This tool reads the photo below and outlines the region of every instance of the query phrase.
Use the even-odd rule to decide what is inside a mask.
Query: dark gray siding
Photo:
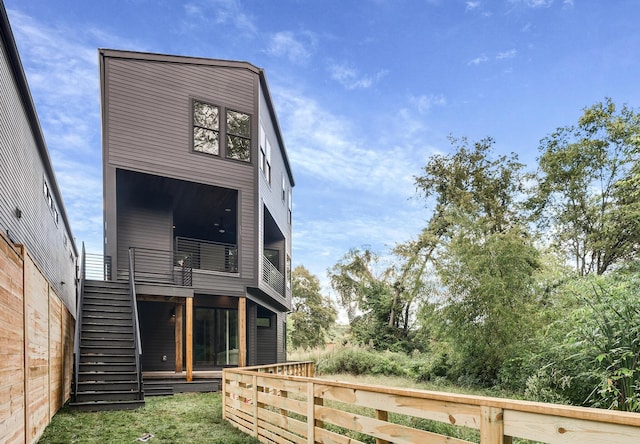
[[[171,275],[173,265],[171,253],[172,249],[172,208],[159,204],[143,206],[130,203],[120,206],[118,213],[118,262],[119,271],[128,271],[128,248],[133,247],[139,249],[136,255],[136,264],[137,270],[144,270],[149,272],[151,267],[163,267],[156,272]],[[156,250],[156,253],[148,250]]]
[[[254,234],[256,229],[256,208],[255,189],[257,129],[257,113],[255,97],[257,93],[257,73],[249,69],[193,64],[124,59],[113,57],[117,52],[106,51],[108,55],[102,59],[103,79],[103,105],[105,184],[105,220],[107,224],[107,254],[114,254],[114,243],[120,244],[110,226],[117,221],[112,196],[115,192],[114,167],[238,190],[238,214],[239,278],[221,279],[213,274],[198,274],[194,285],[198,291],[241,295],[246,286],[255,284],[257,278],[255,262],[256,250]],[[191,151],[191,100],[194,98],[250,114],[252,118],[252,163],[238,162]],[[222,287],[214,287],[222,283]]]
[[[0,229],[7,232],[12,241],[24,245],[72,314],[75,314],[75,277],[76,255],[71,232],[63,215],[64,209],[54,177],[48,172],[50,165],[46,151],[38,123],[34,122],[35,112],[26,85],[20,66],[10,59],[4,32],[9,30],[3,29],[0,47]],[[45,181],[49,188],[53,202],[53,210],[44,193]],[[22,217],[17,217],[16,210],[20,211]],[[55,212],[58,212],[58,222],[55,221]]]
[[[171,371],[175,370],[175,319],[172,320],[171,312],[175,304],[156,302],[138,302],[138,308],[140,319],[140,328],[143,353],[142,358],[142,365],[143,371]],[[162,360],[165,355],[167,360]]]
[[[257,307],[256,303],[250,300],[247,300],[247,320],[246,324],[247,328],[247,365],[251,366],[253,365],[257,365],[257,338],[256,329]]]
[[[259,99],[259,107],[260,121],[271,146],[271,183],[269,184],[262,173],[259,174],[258,185],[259,195],[260,227],[264,226],[263,205],[266,206],[285,238],[285,251],[291,257],[292,224],[289,224],[287,194],[292,188],[292,184],[289,173],[286,168],[283,152],[285,148],[280,145],[277,136],[275,122],[272,121],[264,91],[260,88]],[[291,295],[290,287],[286,286],[285,305],[290,306]],[[260,251],[260,262],[262,259],[263,233],[261,228],[259,241]],[[270,294],[274,295],[270,288],[261,281],[260,288]],[[283,177],[285,184],[285,200],[282,199],[282,181]],[[287,255],[281,258],[283,271]],[[288,276],[284,276],[287,281]]]

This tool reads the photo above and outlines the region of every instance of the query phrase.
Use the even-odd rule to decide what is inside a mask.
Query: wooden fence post
[[[480,438],[480,444],[505,444],[504,437],[504,433],[503,410],[499,408],[493,407],[481,406],[481,413]]]
[[[223,368],[222,375],[222,398],[221,402],[222,406],[222,419],[226,421],[226,393],[227,389],[226,384],[226,376],[225,371]]]
[[[253,419],[254,437],[258,438],[259,434],[258,425],[258,394],[257,377],[257,373],[252,376],[253,404]]]
[[[307,384],[307,444],[315,444],[315,407],[314,384],[311,380]]]
[[[388,412],[386,411],[380,410],[376,410],[376,419],[387,422],[388,420]],[[390,442],[386,440],[380,438],[376,438],[376,444],[390,444]]]

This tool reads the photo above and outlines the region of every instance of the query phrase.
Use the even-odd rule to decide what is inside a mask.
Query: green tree
[[[320,283],[317,277],[313,275],[303,266],[297,266],[292,272],[292,313],[289,317],[292,328],[290,332],[289,342],[293,348],[311,348],[324,345],[326,340],[327,333],[336,320],[337,312],[330,299],[322,295]]]
[[[610,98],[585,109],[577,125],[560,128],[541,141],[537,191],[531,203],[539,220],[553,237],[555,247],[573,258],[576,270],[581,276],[591,273],[602,274],[613,265],[637,256],[640,239],[639,194],[640,116],[627,106],[617,107]]]
[[[526,229],[523,202],[526,175],[515,153],[508,156],[495,156],[492,150],[494,142],[489,137],[470,146],[466,139],[451,139],[455,150],[452,155],[436,155],[429,160],[422,176],[416,178],[416,184],[426,198],[435,197],[435,211],[421,237],[427,240],[423,244],[440,279],[439,317],[441,324],[440,328],[458,360],[458,371],[481,383],[494,383],[503,363],[532,329],[531,322],[536,301],[534,276],[539,267],[539,255]],[[438,317],[428,316],[423,319],[432,320]]]
[[[425,269],[425,261],[414,254],[412,249],[408,244],[397,247],[394,251],[398,260],[393,266],[385,268],[379,262],[379,257],[368,249],[352,249],[328,271],[333,289],[338,293],[342,306],[348,311],[352,336],[359,343],[367,345],[371,344],[378,349],[404,350],[409,351],[423,346],[413,341],[414,331],[413,324],[414,312],[423,294],[422,275]]]

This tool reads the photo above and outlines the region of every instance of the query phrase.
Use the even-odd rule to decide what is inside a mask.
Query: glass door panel
[[[195,308],[194,341],[195,367],[211,367],[215,366],[215,352],[214,348],[215,330],[215,309],[209,308]]]

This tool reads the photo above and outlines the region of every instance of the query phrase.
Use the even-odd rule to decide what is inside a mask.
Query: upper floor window
[[[193,100],[193,150],[219,156],[219,107],[199,101]]]
[[[260,151],[259,155],[260,157],[259,162],[260,168],[264,175],[268,183],[271,184],[271,148],[270,144],[261,125],[260,127]]]
[[[251,127],[250,116],[244,113],[228,110],[226,116],[227,148],[226,157],[243,161],[250,162],[251,134]]]

